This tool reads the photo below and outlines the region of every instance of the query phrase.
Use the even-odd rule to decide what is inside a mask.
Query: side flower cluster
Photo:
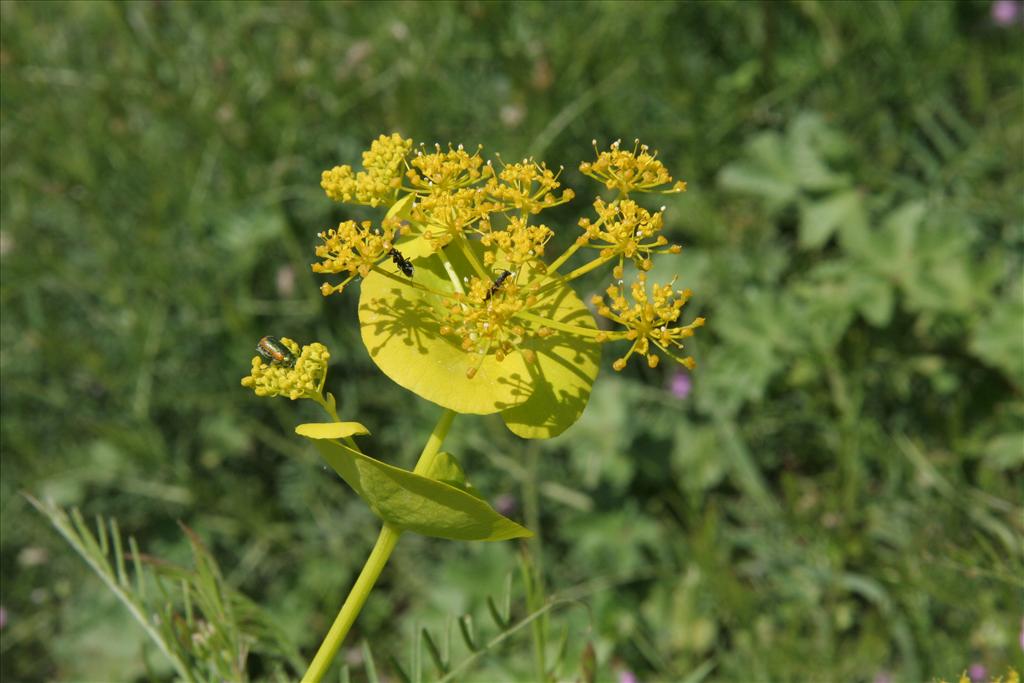
[[[381,135],[362,156],[364,170],[357,173],[348,165],[337,166],[328,171],[324,171],[321,178],[321,186],[332,200],[341,202],[363,204],[374,207],[394,202],[401,183],[401,175],[405,165],[405,159],[412,147],[412,141],[404,139],[396,133],[389,136]]]
[[[370,221],[356,222],[351,220],[342,222],[337,228],[324,231],[317,235],[324,242],[316,247],[315,254],[322,262],[311,264],[314,273],[344,273],[348,275],[340,284],[332,285],[325,283],[321,285],[321,291],[324,296],[340,291],[356,276],[367,276],[374,266],[389,255],[394,247],[394,243],[401,230],[399,222],[394,219],[385,219],[379,228],[373,228]]]
[[[663,164],[655,158],[658,154],[650,152],[649,147],[636,140],[632,152],[621,150],[621,140],[614,141],[608,151],[599,151],[595,139],[593,143],[597,157],[594,162],[582,162],[579,168],[583,174],[601,182],[609,189],[617,190],[624,195],[634,192],[650,192],[671,193],[686,191],[686,183],[682,181],[675,182]]]
[[[662,285],[654,284],[648,295],[646,273],[640,273],[628,291],[631,301],[627,299],[625,288],[618,285],[610,285],[606,291],[607,300],[602,295],[595,295],[592,300],[599,314],[625,327],[625,338],[634,341],[626,354],[613,363],[613,369],[621,372],[632,354],[636,353],[645,356],[649,366],[653,368],[659,364],[659,356],[654,353],[653,346],[689,369],[696,367],[692,356],[682,357],[676,352],[683,349],[683,339],[693,336],[695,329],[704,325],[704,318],[700,317],[685,325],[677,325],[682,309],[692,294],[689,289],[674,292],[672,284]]]
[[[300,347],[298,343],[288,338],[279,340],[290,350],[295,358],[294,366],[277,362],[268,362],[258,355],[252,359],[251,373],[240,381],[242,386],[252,389],[257,396],[266,397],[286,396],[292,400],[318,397],[323,389],[330,353],[323,344],[315,343]]]
[[[668,240],[660,233],[664,226],[664,207],[656,213],[649,212],[634,201],[626,199],[608,202],[598,198],[593,204],[598,217],[595,222],[585,217],[578,222],[584,233],[579,239],[589,246],[600,249],[600,257],[607,260],[617,257],[618,262],[613,274],[615,278],[621,278],[624,259],[630,259],[641,270],[649,270],[652,265],[652,255],[660,253],[680,253],[681,247],[677,245],[668,246]]]
[[[532,262],[542,266],[545,246],[554,234],[552,230],[544,225],[529,225],[523,217],[512,217],[504,230],[484,233],[479,240],[486,247],[496,246],[508,262],[514,265],[521,265]],[[484,255],[485,265],[492,265],[496,259],[496,251],[488,250]]]

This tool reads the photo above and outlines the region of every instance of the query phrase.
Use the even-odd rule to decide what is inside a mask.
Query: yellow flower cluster
[[[324,171],[321,178],[321,186],[332,200],[342,202],[364,204],[374,207],[394,202],[401,184],[401,176],[406,157],[411,149],[413,143],[396,133],[389,136],[382,135],[371,143],[370,149],[362,154],[364,171],[354,173],[352,167],[347,165],[337,166],[328,171]]]
[[[499,286],[486,279],[473,277],[468,280],[465,294],[461,293],[445,304],[448,309],[447,319],[441,328],[441,335],[458,337],[463,351],[478,354],[482,358],[490,353],[500,362],[534,332],[515,319],[516,314],[536,303],[536,296],[520,287],[510,278]],[[467,373],[470,378],[476,373],[474,368]],[[540,329],[535,334],[546,334],[548,330]]]
[[[679,181],[666,188],[673,180],[665,167],[656,157],[656,152],[652,154],[647,145],[641,145],[637,139],[631,152],[620,149],[621,140],[614,141],[608,151],[597,151],[596,139],[593,143],[598,157],[595,161],[581,163],[579,170],[586,175],[605,184],[606,188],[618,190],[625,196],[634,191],[670,193],[686,191],[685,181]]]
[[[324,296],[342,291],[345,285],[358,275],[365,277],[377,263],[389,254],[400,231],[399,222],[395,219],[385,219],[379,228],[373,229],[370,221],[356,222],[351,220],[340,223],[338,228],[325,231],[317,235],[324,243],[317,246],[315,252],[322,262],[312,264],[312,271],[318,273],[349,273],[339,285],[321,284],[321,291]]]
[[[374,206],[395,204],[402,192],[412,194],[416,199],[409,207],[407,216],[435,251],[445,248],[459,235],[492,233],[491,216],[516,211],[524,218],[571,200],[575,193],[567,188],[559,193],[558,173],[531,159],[524,159],[521,163],[504,164],[499,172],[481,156],[481,147],[471,154],[461,145],[444,149],[438,144],[431,153],[420,149],[410,156],[412,143],[397,134],[379,137],[363,155],[364,170],[356,174],[350,166],[338,166],[323,173],[321,184],[333,200]],[[494,238],[493,244],[520,244],[524,238],[533,243],[535,253],[547,240],[548,229],[541,227],[525,233],[517,223],[496,232],[509,232],[507,236],[499,235]],[[516,258],[523,260],[531,248],[516,252]]]
[[[461,145],[443,152],[439,145],[435,145],[435,152],[428,155],[419,150],[412,160],[406,175],[417,200],[411,210],[411,218],[423,227],[423,235],[435,251],[447,246],[457,235],[469,229],[478,221],[485,220],[496,209],[487,199],[481,187],[474,187],[493,175],[493,168],[480,157],[480,148],[471,156]]]
[[[593,221],[587,218],[580,219],[579,225],[585,232],[579,239],[587,243],[598,242],[597,248],[601,248],[600,255],[604,260],[619,256],[615,278],[622,278],[622,265],[625,258],[631,259],[639,269],[646,271],[652,267],[651,255],[658,253],[679,253],[682,249],[677,245],[666,246],[669,241],[660,233],[664,225],[663,216],[665,208],[652,214],[632,200],[624,199],[607,203],[599,198],[593,203],[599,220]]]
[[[660,361],[651,348],[652,344],[671,358],[691,369],[696,366],[693,357],[679,357],[673,349],[683,349],[682,339],[693,336],[694,330],[704,324],[704,318],[699,317],[687,325],[676,326],[681,310],[692,294],[690,289],[674,292],[671,284],[665,285],[653,284],[650,296],[647,291],[646,274],[640,273],[630,289],[631,304],[627,299],[624,287],[613,284],[607,288],[608,303],[601,295],[596,295],[591,299],[599,314],[626,327],[626,338],[634,342],[626,354],[612,363],[615,371],[622,371],[632,353],[644,354],[650,367],[656,367]]]
[[[319,343],[313,343],[300,348],[296,342],[287,338],[281,338],[281,342],[290,349],[296,360],[293,367],[277,362],[266,362],[259,354],[253,358],[251,374],[241,379],[242,386],[251,388],[257,396],[264,397],[286,396],[293,400],[318,396],[322,390],[327,371],[327,366],[330,354],[326,347]]]
[[[536,214],[545,209],[568,202],[575,196],[571,189],[566,189],[558,196],[554,193],[560,186],[557,175],[543,163],[538,164],[531,159],[525,159],[520,163],[506,164],[495,178],[490,179],[485,188],[488,196],[498,205],[495,210],[506,211],[516,209],[526,214]]]
[[[470,232],[486,235],[492,231],[491,215],[518,210],[523,216],[536,214],[545,209],[567,202],[574,196],[570,189],[556,195],[559,186],[558,176],[544,165],[528,159],[520,163],[506,165],[496,174],[489,162],[485,165],[478,152],[471,156],[461,148],[414,157],[408,175],[418,199],[411,211],[411,218],[424,226],[424,235],[435,251],[448,245],[457,235]],[[516,239],[523,237],[521,230]]]
[[[551,334],[532,309],[546,292],[608,263],[618,284],[607,288],[608,302],[598,296],[599,312],[627,328],[619,333],[595,333],[581,328],[580,334],[604,341],[631,339],[631,349],[613,365],[620,371],[634,352],[643,355],[653,368],[659,361],[655,346],[680,363],[693,367],[693,358],[674,355],[703,322],[701,317],[684,326],[676,326],[689,291],[673,293],[672,285],[655,286],[648,295],[644,273],[652,268],[654,255],[681,252],[663,234],[665,208],[651,212],[628,197],[633,192],[685,192],[686,182],[675,182],[654,151],[637,141],[631,150],[623,150],[618,140],[603,152],[595,147],[595,160],[580,164],[581,172],[619,193],[614,200],[595,199],[595,216],[578,220],[582,233],[566,251],[548,265],[543,258],[554,231],[532,218],[543,210],[571,201],[575,194],[560,184],[561,169],[554,170],[531,158],[494,165],[482,156],[482,147],[470,152],[460,145],[413,148],[412,143],[397,134],[379,137],[363,155],[363,171],[357,174],[345,165],[324,173],[323,185],[332,199],[392,207],[393,217],[374,230],[370,223],[347,221],[321,235],[314,272],[343,274],[342,283],[321,285],[324,295],[339,291],[356,276],[365,276],[385,257],[401,258],[394,250],[401,226],[409,228],[416,239],[418,256],[423,241],[439,256],[459,292],[438,292],[410,279],[409,286],[438,295],[446,309],[442,333],[454,337],[467,353],[503,358],[534,334]],[[599,253],[591,262],[553,280],[545,274],[556,274],[569,259],[584,247]],[[621,285],[627,259],[642,273],[631,289]],[[452,264],[469,262],[477,275],[469,279]],[[572,335],[572,325],[556,328]],[[484,270],[502,268],[489,278]]]
[[[468,187],[493,174],[491,166],[485,163],[480,154],[480,148],[472,155],[468,154],[460,144],[457,148],[449,148],[447,152],[442,151],[440,145],[435,145],[435,152],[428,154],[418,151],[411,161],[406,176],[417,194],[432,194],[449,193],[455,190]]]
[[[485,222],[489,225],[489,215],[497,209],[492,203],[488,202],[482,188],[462,188],[446,193],[437,193],[419,197],[410,214],[412,219],[423,226],[423,235],[435,251],[447,246],[458,234],[473,230],[474,223]]]
[[[488,247],[495,246],[502,251],[506,260],[510,263],[516,265],[533,262],[537,270],[543,271],[542,259],[546,245],[553,235],[553,230],[543,225],[529,225],[523,217],[512,217],[505,229],[485,233],[480,237],[481,244]],[[493,265],[496,258],[494,250],[488,250],[484,255],[485,265]]]

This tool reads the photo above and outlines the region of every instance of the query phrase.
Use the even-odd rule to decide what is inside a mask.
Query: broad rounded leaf
[[[585,337],[555,329],[553,334],[545,338],[532,338],[526,345],[536,353],[537,363],[531,367],[532,392],[527,400],[502,412],[503,419],[512,432],[523,438],[550,438],[559,435],[578,420],[588,402],[592,385],[599,372],[602,345],[590,337]],[[569,286],[563,283],[535,309],[540,315],[560,323],[595,330],[597,326],[590,312]]]
[[[384,463],[336,441],[309,435],[318,433],[317,425],[300,425],[295,432],[312,439],[326,462],[364,499],[375,514],[395,528],[430,536],[456,540],[480,540],[493,541],[532,536],[532,532],[498,513],[466,484],[461,469],[449,454],[438,453],[431,472],[452,478],[450,483],[419,475]]]
[[[337,439],[354,436],[369,435],[370,433],[366,427],[357,422],[333,422],[331,423],[309,423],[301,425],[295,429],[297,433],[308,438],[315,439]]]
[[[410,215],[415,199],[415,195],[407,194],[390,207],[385,218],[394,218],[402,221],[402,230],[395,246],[406,259],[417,259],[428,256],[433,252],[433,248],[430,244],[422,235],[422,231],[416,223],[410,222]]]
[[[385,374],[398,384],[428,400],[459,413],[486,414],[495,413],[524,401],[529,397],[529,370],[519,354],[512,354],[500,363],[489,355],[480,363],[479,357],[462,350],[454,339],[440,335],[440,329],[445,313],[439,297],[396,281],[378,273],[372,273],[362,282],[359,309],[362,339],[372,359]],[[451,285],[438,257],[413,259],[415,280],[437,291],[451,291]],[[472,380],[466,374],[472,368],[478,368]],[[391,263],[382,266],[390,272],[397,272]],[[459,272],[469,272],[468,266],[462,265]]]
[[[593,338],[554,328],[554,333],[545,338],[533,337],[523,345],[535,353],[537,362],[527,364],[520,353],[513,353],[499,362],[491,354],[483,359],[462,349],[455,339],[439,334],[446,313],[439,296],[405,284],[400,274],[392,278],[373,272],[362,283],[359,311],[362,338],[373,360],[384,373],[400,385],[437,404],[460,413],[488,414],[500,411],[511,431],[526,438],[547,438],[559,434],[575,422],[584,409],[599,368],[600,346]],[[589,330],[598,329],[588,309],[567,284],[558,280],[531,310],[534,316]],[[438,256],[414,259],[414,281],[439,292],[451,291],[450,281]],[[458,273],[473,272],[455,248],[448,255]],[[541,323],[520,320],[524,326],[537,328]],[[397,272],[390,263],[386,270]]]

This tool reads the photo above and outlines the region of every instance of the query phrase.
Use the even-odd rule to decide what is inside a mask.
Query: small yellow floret
[[[623,369],[631,355],[635,353],[645,356],[649,366],[653,368],[660,362],[652,347],[656,347],[675,361],[691,369],[696,366],[693,357],[681,357],[674,352],[683,349],[682,339],[693,336],[695,329],[704,325],[704,318],[699,317],[686,325],[677,325],[682,309],[692,294],[689,289],[673,291],[672,284],[662,285],[652,284],[650,295],[647,290],[646,273],[640,273],[627,292],[623,286],[613,284],[606,289],[606,297],[595,296],[593,300],[599,314],[626,327],[626,338],[634,341],[626,354],[612,363],[615,370]]]
[[[480,355],[481,360],[490,353],[500,362],[514,350],[519,349],[526,355],[522,345],[530,337],[544,337],[552,334],[552,330],[542,326],[536,329],[527,326],[515,315],[528,307],[534,298],[529,289],[518,286],[511,276],[496,289],[493,282],[487,279],[476,277],[469,278],[465,287],[465,293],[458,294],[444,305],[448,308],[448,314],[441,328],[441,333],[446,336],[453,337],[464,351]]]
[[[520,217],[513,217],[504,229],[485,233],[481,238],[481,243],[486,246],[497,246],[510,264],[519,265],[527,263],[534,263],[535,267],[540,266],[546,245],[553,235],[553,231],[544,225],[528,225],[525,219]],[[493,256],[487,260],[493,262]]]
[[[491,167],[485,164],[480,154],[480,147],[471,155],[460,145],[455,148],[449,147],[448,151],[442,151],[440,145],[435,145],[435,151],[431,153],[416,152],[405,175],[418,194],[433,194],[446,193],[470,186],[493,173]]]
[[[677,245],[668,245],[668,240],[660,234],[664,226],[664,209],[651,213],[633,201],[626,199],[608,202],[598,197],[593,205],[598,216],[596,222],[584,217],[578,224],[584,231],[587,244],[600,250],[601,257],[607,259],[618,257],[618,264],[614,272],[615,279],[621,279],[623,272],[623,261],[628,258],[641,270],[649,270],[652,265],[651,255],[663,253],[679,253],[682,249]]]
[[[347,274],[346,278],[338,285],[321,284],[321,293],[326,296],[334,292],[340,292],[348,282],[357,276],[366,276],[378,262],[386,258],[394,247],[394,243],[400,232],[399,222],[394,219],[385,219],[379,228],[373,228],[371,221],[356,222],[351,220],[340,223],[337,228],[321,232],[318,236],[324,242],[315,249],[316,256],[322,260],[311,265],[313,272],[322,273]]]
[[[517,210],[527,214],[536,214],[545,209],[568,202],[575,196],[571,189],[564,190],[559,196],[556,191],[560,186],[558,179],[560,173],[555,173],[542,162],[538,163],[530,159],[525,159],[521,162],[505,165],[499,173],[488,181],[485,188],[487,195],[504,210]]]
[[[687,185],[682,181],[677,182],[667,189],[661,189],[674,181],[663,164],[657,160],[657,152],[649,152],[649,147],[636,140],[632,152],[620,149],[621,141],[613,142],[608,151],[598,151],[595,143],[596,161],[582,163],[579,168],[582,173],[603,183],[610,189],[615,189],[627,195],[631,192],[650,192],[673,193],[685,191]]]

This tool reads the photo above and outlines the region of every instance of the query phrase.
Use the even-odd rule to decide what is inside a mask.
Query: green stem
[[[302,683],[319,683],[328,669],[395,547],[402,531],[385,524],[372,551],[332,625],[302,679]],[[441,416],[425,444],[414,469],[415,473],[423,475],[431,469],[438,453],[456,415],[454,411],[446,410]],[[319,402],[336,421],[340,421],[332,403],[321,398]]]
[[[486,270],[477,257],[468,239],[464,233],[460,232],[458,237],[460,249],[471,265],[481,278],[488,279],[491,277]]]
[[[589,240],[578,240],[573,243],[564,253],[548,266],[547,271],[548,274],[555,274],[560,267],[579,249],[583,246],[588,244]],[[594,228],[598,227],[605,222],[605,217],[601,216],[592,226]],[[629,197],[620,190],[614,202],[620,201],[624,196]]]
[[[402,532],[385,524],[371,553],[329,631],[302,679],[302,683],[319,683],[325,675],[344,639],[355,620],[394,548]]]
[[[603,265],[614,258],[614,255],[607,257],[599,257],[591,262],[577,268],[565,276],[564,280],[567,282],[577,278]]]
[[[533,322],[540,325],[581,336],[590,337],[597,337],[603,331],[593,328],[589,328],[558,322],[542,316],[525,311],[520,311],[515,314],[516,317]],[[626,339],[625,333],[613,332],[604,332],[605,337],[610,340],[617,339]]]
[[[342,422],[337,412],[334,397],[329,392],[326,400],[321,393],[319,393],[312,397],[328,414],[335,422]],[[342,441],[352,449],[361,453],[362,451],[352,437],[342,437]]]
[[[587,242],[578,240],[577,240],[560,256],[547,267],[547,274],[555,274],[560,267],[580,248]]]
[[[453,266],[442,250],[438,250],[436,253],[440,258],[452,284],[456,292],[461,294],[465,294],[463,284]]]
[[[454,411],[446,409],[439,419],[425,445],[417,462],[413,471],[415,474],[426,475],[432,467],[435,459],[456,415]]]
[[[615,255],[607,257],[599,257],[592,261],[584,265],[577,268],[562,278],[558,279],[554,279],[548,284],[541,287],[537,293],[538,299],[556,287],[575,279],[607,263],[615,257]],[[548,272],[550,275],[550,268]]]

